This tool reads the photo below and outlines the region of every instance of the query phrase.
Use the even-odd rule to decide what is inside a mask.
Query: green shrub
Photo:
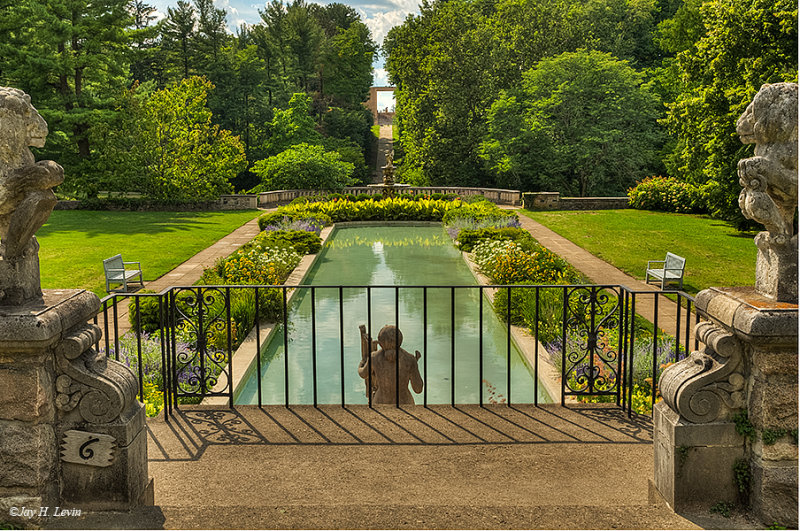
[[[529,232],[521,228],[504,227],[506,228],[499,228],[463,229],[457,235],[459,249],[466,252],[471,252],[476,244],[482,240],[505,241],[514,241],[520,245],[525,251],[531,251],[540,247],[536,241]]]
[[[259,227],[262,231],[267,227],[271,225],[279,225],[286,222],[299,221],[306,220],[314,224],[325,226],[330,225],[332,221],[329,215],[319,212],[307,215],[300,211],[294,212],[280,209],[275,212],[266,213],[260,216],[258,221]],[[299,205],[304,205],[308,202],[300,202]]]
[[[159,330],[161,325],[159,303],[159,297],[154,296],[149,297],[133,296],[128,305],[128,317],[131,328],[135,331],[138,325],[137,298],[141,314],[141,331],[149,334]],[[180,292],[176,302],[178,310],[185,313],[187,310],[187,300],[193,296],[187,292]],[[136,295],[151,293],[156,293],[151,290],[142,290]],[[167,303],[165,299],[164,306],[164,311],[167,312]],[[171,317],[165,313],[164,317],[165,321]]]
[[[484,200],[472,203],[458,202],[453,202],[456,206],[448,210],[444,215],[442,219],[444,224],[449,224],[458,218],[471,218],[476,221],[487,220],[494,220],[498,221],[510,218],[518,221],[518,217],[516,213],[503,210],[493,203]],[[481,196],[472,196],[475,197],[483,197]]]
[[[632,188],[628,190],[629,203],[631,207],[638,209],[682,213],[698,213],[704,211],[700,190],[692,184],[680,181],[672,177],[653,176],[645,179]]]
[[[356,202],[341,200],[290,205],[281,208],[277,212],[293,217],[312,217],[320,213],[328,215],[334,222],[345,221],[399,221],[406,220],[429,221],[441,221],[446,211],[461,204],[457,201],[438,201],[423,199],[413,201],[408,199],[395,197],[382,199]]]
[[[293,146],[267,159],[256,162],[253,168],[254,173],[260,176],[262,182],[257,191],[289,189],[307,189],[338,190],[352,183],[353,164],[341,160],[341,155],[337,152],[326,152],[322,146],[302,143]]]
[[[495,295],[494,308],[499,318],[505,323],[508,318],[508,296],[510,290],[511,300],[511,323],[515,325],[526,326],[532,333],[536,331],[537,313],[536,314],[537,291],[534,287],[528,288],[514,288],[500,288]],[[538,340],[544,345],[562,336],[563,318],[563,290],[559,288],[538,288]],[[526,282],[523,284],[535,284],[532,282]]]
[[[269,231],[258,234],[252,241],[253,246],[262,248],[265,247],[279,245],[284,243],[290,245],[299,255],[313,254],[317,253],[321,247],[321,237],[314,232],[295,230],[289,230],[287,231]]]

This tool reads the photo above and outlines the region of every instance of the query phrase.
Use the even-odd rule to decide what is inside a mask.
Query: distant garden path
[[[600,284],[622,285],[634,290],[650,291],[659,289],[657,284],[647,284],[630,276],[541,224],[525,216],[519,215],[521,225],[542,245],[565,259],[593,282]],[[675,323],[677,318],[677,304],[673,301],[664,296],[658,296],[659,314],[659,327],[670,334],[675,335],[676,331]],[[655,310],[654,299],[657,297],[644,295],[636,298],[636,313],[652,322]],[[681,313],[682,318],[681,325],[685,324],[685,309]],[[685,335],[685,329],[682,325],[681,336]],[[692,329],[695,317],[691,317]],[[647,264],[642,264],[643,269]]]

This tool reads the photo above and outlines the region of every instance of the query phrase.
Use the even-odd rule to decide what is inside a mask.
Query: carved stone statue
[[[394,186],[395,182],[394,177],[393,152],[389,152],[386,157],[386,164],[383,168],[383,184],[386,186]]]
[[[38,246],[34,234],[46,221],[57,201],[51,189],[63,181],[63,169],[53,161],[41,161],[37,163],[28,146],[43,147],[48,133],[47,124],[32,105],[28,95],[15,88],[0,87],[0,304],[18,305],[41,296],[38,262]]]
[[[369,386],[371,382],[372,404],[415,404],[414,399],[408,387],[409,382],[416,393],[422,392],[424,384],[419,371],[418,364],[421,354],[418,350],[415,356],[401,348],[403,337],[399,329],[391,325],[384,326],[379,332],[377,341],[371,340],[364,325],[360,325],[362,354],[362,358],[358,368],[359,375],[364,379],[367,386],[367,397],[370,392]],[[399,395],[397,391],[397,385],[399,381]]]
[[[797,233],[794,224],[798,201],[798,168],[797,164],[798,146],[798,85],[794,83],[764,84],[737,123],[737,130],[742,142],[755,144],[755,156],[739,161],[738,168],[740,183],[743,187],[739,197],[739,205],[744,215],[764,225],[767,230],[758,234],[754,241],[759,249],[756,270],[756,291],[779,302],[796,302],[798,297],[797,286]]]

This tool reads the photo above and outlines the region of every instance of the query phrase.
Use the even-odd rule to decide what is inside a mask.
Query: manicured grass
[[[523,214],[539,222],[595,255],[634,277],[644,280],[645,267],[648,260],[662,260],[668,250],[687,259],[683,290],[692,294],[711,286],[752,286],[755,281],[756,248],[753,242],[754,232],[740,232],[725,222],[695,215],[677,214],[626,209],[627,210],[536,212],[521,210]]]
[[[102,260],[121,252],[124,261],[140,261],[145,281],[152,281],[164,274],[258,215],[259,211],[212,212],[121,212],[99,211],[54,211],[47,222],[38,232],[40,265],[43,288],[85,288],[102,297],[106,295]]]

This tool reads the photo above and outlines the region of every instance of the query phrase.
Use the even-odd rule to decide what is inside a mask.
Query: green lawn
[[[663,260],[665,253],[669,251],[686,258],[684,290],[692,294],[711,286],[753,286],[755,281],[756,248],[753,242],[754,232],[741,233],[725,222],[700,216],[625,209],[626,210],[533,212],[522,209],[521,213],[539,222],[630,275],[643,280],[647,260]]]
[[[42,288],[85,288],[102,297],[106,295],[102,260],[121,252],[124,261],[141,261],[145,282],[154,280],[258,215],[259,211],[203,212],[121,212],[76,210],[72,211],[53,211],[47,223],[38,232]]]

